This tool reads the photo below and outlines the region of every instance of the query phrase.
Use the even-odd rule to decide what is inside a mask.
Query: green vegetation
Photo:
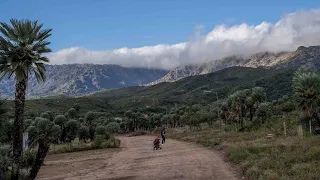
[[[225,151],[228,158],[231,162],[237,164],[241,169],[244,175],[250,179],[288,179],[292,180],[307,179],[320,179],[320,174],[317,167],[319,166],[320,138],[316,134],[320,134],[319,127],[320,87],[320,75],[315,72],[300,70],[295,73],[293,79],[293,96],[291,97],[286,95],[279,99],[271,102],[265,101],[265,94],[262,88],[245,89],[232,94],[221,102],[216,106],[220,115],[221,121],[216,124],[215,128],[208,128],[199,118],[197,123],[190,123],[189,126],[196,126],[199,131],[195,131],[191,128],[169,133],[174,138],[199,143],[206,146]],[[190,118],[192,122],[198,118]],[[220,118],[213,118],[217,121]]]
[[[271,138],[267,137],[267,132],[234,132],[222,132],[218,130],[211,130],[176,132],[170,132],[170,137],[186,141],[199,143],[205,146],[224,151],[230,162],[237,164],[244,176],[250,179],[262,179],[291,180],[298,180],[302,179],[306,180],[319,179],[320,175],[318,168],[319,166],[320,138],[316,136],[306,137],[302,139],[295,136],[285,138],[281,137],[275,137]]]
[[[24,111],[26,91],[29,77],[33,72],[39,82],[45,79],[45,63],[49,62],[48,58],[41,55],[44,53],[51,52],[51,49],[47,46],[51,43],[45,40],[51,35],[52,29],[42,29],[43,24],[38,24],[38,21],[21,20],[11,19],[9,24],[2,22],[0,24],[0,32],[5,36],[0,39],[0,79],[6,77],[10,78],[14,75],[16,80],[15,101],[15,113],[13,137],[13,153],[12,174],[11,179],[18,179],[20,171],[21,163],[23,135]]]
[[[3,150],[0,154],[0,179],[35,179],[40,168],[50,148],[50,145],[54,143],[59,144],[71,143],[78,137],[82,140],[86,140],[87,133],[82,130],[80,138],[79,127],[85,125],[79,118],[79,112],[81,108],[78,102],[74,102],[67,112],[64,113],[65,107],[59,107],[61,111],[50,111],[51,108],[46,108],[35,102],[35,106],[31,106],[32,112],[28,111],[29,103],[26,112],[25,103],[26,91],[29,79],[34,75],[39,82],[45,80],[45,63],[49,62],[48,58],[42,54],[51,52],[49,47],[50,43],[47,38],[51,36],[52,29],[42,29],[43,25],[38,23],[38,21],[21,20],[11,19],[9,24],[0,21],[0,32],[4,37],[0,36],[0,80],[15,77],[15,98],[14,102],[8,102],[8,106],[14,104],[14,111],[11,111],[6,117],[2,117],[8,110],[4,107],[5,101],[0,101],[0,117],[1,115],[0,128],[1,132],[0,137],[0,146]],[[94,121],[89,122],[89,129],[90,139],[95,142],[90,146],[84,149],[90,149],[112,147],[117,147],[119,143],[109,134],[105,133],[102,137],[97,136],[93,133],[97,125]],[[30,151],[23,152],[23,133],[28,132],[31,141],[29,143]],[[12,139],[12,147],[8,146]],[[31,167],[29,173],[25,172]],[[95,121],[95,116],[90,118]],[[58,107],[56,103],[53,107]],[[87,107],[90,103],[86,102]],[[50,103],[45,105],[50,106]],[[24,117],[27,113],[27,118]],[[85,122],[88,122],[88,117]],[[80,148],[75,148],[74,151]],[[45,108],[47,111],[43,112]]]
[[[291,87],[292,83],[293,71],[285,69],[275,70],[269,70],[261,68],[233,67],[212,73],[198,76],[188,77],[172,83],[163,83],[152,86],[145,87],[141,86],[107,90],[101,91],[90,95],[77,97],[63,96],[50,97],[39,99],[26,100],[26,116],[39,116],[43,109],[60,114],[71,107],[77,106],[78,115],[83,116],[87,111],[118,113],[129,110],[144,109],[147,107],[155,108],[162,107],[172,107],[176,105],[183,106],[197,104],[206,104],[211,103],[216,100],[216,93],[218,94],[218,98],[221,99],[226,97],[237,90],[256,87],[262,87],[266,90],[267,100],[274,100],[286,95],[292,95]],[[13,107],[13,101],[8,101],[9,107]]]
[[[147,131],[157,132],[164,126],[175,129],[184,128],[183,132],[172,132],[172,137],[199,143],[211,147],[218,147],[226,150],[229,160],[241,167],[244,175],[251,179],[319,179],[320,175],[318,171],[320,150],[320,138],[315,135],[320,134],[320,75],[316,72],[305,70],[294,71],[285,69],[272,69],[235,67],[229,68],[210,74],[185,78],[173,83],[163,83],[147,87],[132,87],[102,91],[91,95],[78,97],[67,97],[63,96],[25,101],[27,83],[32,73],[40,81],[45,80],[45,64],[49,60],[41,54],[51,51],[47,46],[51,43],[45,40],[50,36],[51,29],[41,30],[43,25],[36,21],[20,20],[10,20],[11,25],[0,23],[0,33],[4,35],[0,40],[0,72],[1,78],[14,76],[16,81],[15,101],[0,101],[0,179],[35,179],[47,154],[78,151],[93,149],[119,147],[120,142],[114,138],[113,134],[131,132],[133,136],[143,134]],[[24,132],[29,132],[29,150],[23,152],[22,142]],[[14,104],[14,111],[6,109]],[[12,139],[12,147],[9,145]]]

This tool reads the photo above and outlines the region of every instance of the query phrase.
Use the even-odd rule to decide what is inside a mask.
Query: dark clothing
[[[164,128],[161,132],[162,142],[163,145],[165,142],[165,135],[166,133]]]
[[[162,136],[162,144],[166,143],[165,142],[165,136]]]

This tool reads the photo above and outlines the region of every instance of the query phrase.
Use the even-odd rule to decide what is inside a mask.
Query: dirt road
[[[122,147],[120,151],[103,150],[82,152],[67,154],[49,156],[37,179],[42,180],[76,180],[80,179],[87,180],[149,180],[157,179],[162,180],[186,180],[190,179],[199,180],[233,180],[237,179],[235,175],[227,164],[223,161],[221,157],[214,152],[200,146],[183,142],[168,139],[166,143],[161,150],[153,150],[152,142],[155,137],[145,136],[139,136],[137,137],[120,137]]]

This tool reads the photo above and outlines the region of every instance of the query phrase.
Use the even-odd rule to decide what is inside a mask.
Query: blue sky
[[[303,9],[319,8],[319,1],[305,0],[270,0],[261,2],[257,0],[51,0],[0,0],[0,21],[6,21],[11,18],[26,18],[40,21],[48,28],[53,28],[53,35],[51,39],[53,51],[77,46],[84,47],[90,50],[100,50],[115,49],[123,47],[129,48],[160,44],[173,44],[188,41],[194,32],[197,25],[204,25],[204,33],[211,31],[216,25],[223,24],[232,25],[244,22],[250,25],[255,25],[259,24],[263,21],[274,23],[278,21],[284,14],[294,12]]]

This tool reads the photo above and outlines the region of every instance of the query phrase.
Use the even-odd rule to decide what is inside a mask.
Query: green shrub
[[[118,133],[120,130],[120,125],[118,123],[114,122],[110,122],[106,127],[106,131],[110,133]]]
[[[59,139],[62,133],[61,127],[58,125],[54,125],[51,130],[50,135],[50,140],[53,142],[58,142]]]
[[[105,135],[105,139],[108,140],[112,137],[111,136],[110,133],[106,132]]]
[[[76,118],[77,114],[77,110],[73,108],[72,108],[68,110],[68,117],[74,119],[72,118]]]
[[[81,126],[79,130],[79,139],[81,140],[85,140],[90,138],[89,129],[89,128],[85,126]]]
[[[67,121],[67,118],[63,115],[57,115],[54,120],[54,123],[62,127],[64,126]]]
[[[26,119],[24,122],[24,127],[25,131],[29,126],[32,126],[30,125],[34,122],[33,121],[32,119]]]
[[[103,147],[103,143],[105,142],[105,136],[103,135],[96,135],[95,139],[94,140],[94,147],[98,149]]]
[[[95,134],[98,135],[105,135],[106,133],[106,128],[103,126],[98,126],[96,129],[96,130]]]
[[[86,124],[90,126],[93,122],[95,118],[95,116],[93,112],[90,111],[86,113],[85,118],[85,122],[88,123]]]
[[[49,132],[54,125],[54,123],[47,119],[43,118],[39,119],[37,126],[37,130],[38,134],[46,134],[44,133]]]
[[[28,132],[29,140],[29,144],[30,146],[32,142],[33,144],[33,142],[37,137],[37,128],[34,126],[29,126],[26,131]]]
[[[43,113],[41,113],[40,117],[43,118],[50,120],[50,116],[49,113],[45,112]]]
[[[77,121],[73,120],[69,120],[66,124],[65,127],[67,135],[67,138],[71,141],[75,139],[78,133],[78,129],[79,129]]]
[[[36,152],[32,151],[28,151],[24,153],[22,157],[22,166],[25,167],[31,167],[33,164],[36,158]]]

